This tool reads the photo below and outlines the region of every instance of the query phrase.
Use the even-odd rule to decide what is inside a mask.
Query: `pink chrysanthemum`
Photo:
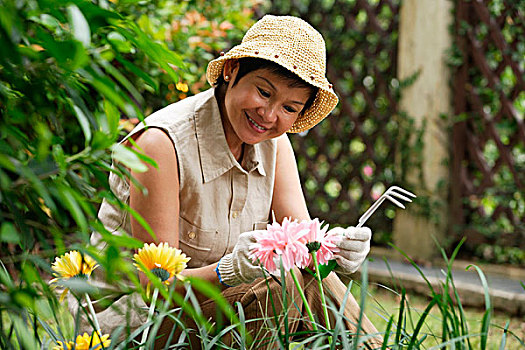
[[[269,272],[273,273],[277,271],[276,261],[281,257],[284,270],[289,271],[295,265],[301,267],[302,263],[308,255],[308,249],[305,244],[304,236],[308,233],[308,227],[295,221],[292,221],[288,218],[284,218],[282,225],[275,223],[267,226],[266,232],[260,232],[255,235],[257,242],[250,247],[251,251],[251,256],[254,262],[258,259]]]
[[[318,243],[319,247],[316,253],[316,257],[319,264],[324,264],[333,259],[334,252],[338,252],[339,250],[336,244],[341,241],[342,237],[334,233],[330,233],[328,230],[328,224],[322,227],[322,223],[317,218],[310,221],[303,221],[302,223],[308,226],[309,232],[304,236],[305,244],[310,245],[313,243]],[[311,255],[309,254],[304,262],[302,267],[308,266],[311,261]]]
[[[277,240],[274,234],[267,231],[259,231],[254,236],[257,242],[250,246],[250,256],[254,262],[259,261],[268,271],[272,273],[277,270],[276,261],[278,257],[276,252],[277,246]]]

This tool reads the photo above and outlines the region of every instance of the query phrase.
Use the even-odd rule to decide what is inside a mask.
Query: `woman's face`
[[[245,75],[233,86],[238,72],[238,65],[236,61],[228,60],[225,65],[223,75],[230,77],[224,98],[225,114],[223,118],[227,139],[235,138],[244,143],[253,144],[279,136],[289,130],[298,117],[309,97],[310,91],[306,88],[288,86],[290,82],[265,69],[261,69],[250,72]]]

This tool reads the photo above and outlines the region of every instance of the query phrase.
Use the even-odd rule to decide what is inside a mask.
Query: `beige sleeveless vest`
[[[227,144],[220,117],[218,105],[214,95],[214,89],[211,89],[168,106],[149,116],[130,133],[129,137],[144,129],[145,125],[162,129],[169,135],[175,147],[178,162],[180,187],[179,248],[190,257],[189,267],[200,267],[216,262],[223,256],[232,251],[240,233],[256,229],[265,229],[269,218],[273,192],[276,156],[276,140],[268,140],[255,145],[245,145],[243,164],[239,164],[232,154]],[[131,234],[129,215],[105,201],[101,205],[99,216],[107,229],[117,234],[121,230]],[[109,180],[112,189],[119,198],[129,204],[129,184],[111,172]],[[96,232],[92,240],[95,244],[101,237]]]

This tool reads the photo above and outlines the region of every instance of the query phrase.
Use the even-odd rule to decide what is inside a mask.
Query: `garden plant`
[[[355,349],[366,347],[367,337],[360,334],[359,322],[355,332],[346,330],[342,310],[335,309],[328,298],[322,301],[325,306],[325,315],[309,315],[312,331],[293,334],[286,328],[287,314],[265,319],[265,328],[258,334],[247,334],[245,325],[256,320],[245,319],[243,308],[226,302],[218,288],[198,279],[177,277],[191,257],[168,245],[147,245],[127,235],[112,235],[97,220],[98,207],[103,199],[126,210],[147,228],[149,224],[110,191],[108,180],[109,171],[129,179],[131,170],[141,171],[154,162],[136,150],[117,144],[127,130],[155,109],[205,89],[204,65],[221,49],[238,40],[261,8],[255,0],[219,0],[219,5],[204,0],[184,1],[118,1],[0,0],[0,349],[107,349],[152,348],[165,320],[175,325],[170,331],[171,348],[186,348],[191,337],[198,337],[202,348],[256,349],[263,345],[283,349],[334,348]],[[442,250],[447,267],[440,289],[429,284],[429,302],[423,310],[410,309],[406,291],[401,287],[390,292],[400,301],[397,313],[380,312],[387,325],[378,334],[384,339],[383,349],[453,348],[470,349],[505,348],[506,344],[524,347],[525,343],[510,329],[492,323],[493,310],[484,273],[474,265],[485,290],[485,310],[479,323],[468,322],[451,273],[452,264],[462,244],[449,256]],[[109,303],[112,295],[135,294],[147,301],[146,320],[138,329],[131,329],[125,324],[119,325],[111,332],[101,328],[95,315],[98,303]],[[318,236],[300,259],[291,261],[283,254],[280,266],[265,266],[265,252],[271,254],[279,250],[274,246],[261,244],[253,254],[275,278],[285,281],[284,274],[293,272],[293,265],[306,268],[312,258],[314,266],[330,259],[330,241],[320,242]],[[221,316],[214,322],[203,319],[196,295],[203,295],[214,300]],[[365,313],[368,294],[367,266],[365,262],[360,281],[348,282],[348,294],[357,283],[361,289],[361,312]],[[99,232],[106,247],[102,252],[90,243],[90,233]],[[138,269],[148,277],[148,287],[141,286],[137,276]],[[439,329],[427,327],[428,317],[438,317]],[[93,331],[80,334],[79,329],[81,322],[87,322]],[[320,222],[313,220],[316,234],[327,232]],[[328,318],[334,326],[325,328],[319,320]],[[278,231],[283,227],[275,223],[267,229]],[[72,301],[78,301],[76,310],[70,308]],[[112,166],[111,157],[119,161]],[[142,186],[131,178],[134,186]],[[189,327],[186,319],[194,320]]]

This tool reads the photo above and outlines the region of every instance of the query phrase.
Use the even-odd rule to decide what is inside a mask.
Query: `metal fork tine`
[[[373,213],[374,213],[378,206],[380,206],[388,195],[392,195],[399,196],[397,197],[405,200],[411,202],[411,199],[400,194],[396,192],[392,191],[392,187],[391,186],[388,190],[383,193],[381,197],[377,199],[361,217],[360,219],[364,219],[365,222]],[[398,202],[391,198],[389,199],[393,201],[399,206],[399,205],[404,208],[402,204]]]
[[[412,202],[413,201],[409,198],[398,193],[394,191],[390,191],[386,193],[389,195],[395,196],[408,202]]]
[[[405,194],[415,198],[417,197],[416,195],[398,186],[392,186],[388,189],[393,190],[397,190],[404,193]]]
[[[408,202],[412,202],[412,200],[404,195],[416,198],[416,195],[398,186],[391,186],[379,197],[359,219],[358,222],[357,227],[361,227],[386,199],[390,200],[393,203],[399,207],[405,209],[404,205],[394,197]]]
[[[384,197],[390,200],[392,202],[399,207],[403,208],[404,210],[405,208],[405,206],[401,203],[392,197],[388,194]]]

